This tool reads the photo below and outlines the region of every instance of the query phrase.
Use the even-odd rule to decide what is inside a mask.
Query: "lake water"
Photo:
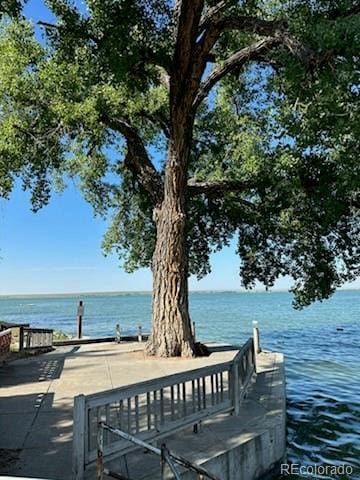
[[[291,305],[292,296],[287,293],[196,292],[190,295],[191,315],[196,324],[197,337],[201,340],[213,340],[236,343],[243,343],[251,333],[252,321],[257,320],[260,326],[262,347],[284,352],[286,357],[289,460],[300,464],[351,465],[355,473],[350,477],[332,477],[328,478],[360,479],[360,291],[339,291],[327,302],[315,304],[301,311],[295,311]],[[150,327],[151,298],[149,294],[120,294],[111,296],[105,295],[83,296],[85,311],[83,330],[84,335],[93,336],[113,335],[116,323],[121,323],[122,333],[135,333],[140,323],[147,332]],[[76,329],[76,308],[79,297],[45,298],[0,299],[0,319],[59,329],[74,336]]]

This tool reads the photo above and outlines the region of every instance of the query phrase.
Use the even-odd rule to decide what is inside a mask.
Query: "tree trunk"
[[[194,355],[194,344],[188,307],[188,257],[186,245],[186,225],[187,221],[186,202],[187,160],[186,162],[187,149],[171,146],[165,174],[164,193],[164,199],[161,205],[154,210],[154,217],[157,229],[157,237],[152,266],[153,276],[152,331],[147,347],[147,354],[165,357],[179,356],[188,357]]]

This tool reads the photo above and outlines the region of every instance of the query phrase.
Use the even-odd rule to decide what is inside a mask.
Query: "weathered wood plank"
[[[191,383],[191,389],[192,407],[192,412],[195,413],[196,411],[196,407],[195,390],[195,380],[192,380]]]
[[[216,399],[216,403],[219,403],[220,401],[219,383],[219,374],[215,374],[215,383]]]
[[[177,418],[181,418],[181,399],[180,388],[180,384],[178,384],[176,385],[177,395]]]
[[[74,480],[82,480],[83,478],[85,466],[85,441],[88,441],[85,438],[85,414],[86,410],[85,403],[85,395],[79,395],[74,398],[74,403],[73,420],[74,424],[73,429],[73,457],[72,474]]]
[[[173,384],[170,388],[170,393],[171,411],[171,420],[174,420],[175,418],[175,408],[174,401],[175,403],[174,396],[174,388]]]
[[[206,399],[206,377],[202,377],[202,387],[203,403],[203,408],[206,409],[207,402]]]
[[[135,430],[136,434],[139,433],[140,429],[140,425],[139,416],[140,416],[139,411],[139,397],[137,394],[135,397]]]
[[[130,396],[132,397],[138,394],[149,392],[174,385],[175,386],[184,382],[185,381],[190,381],[197,378],[211,375],[221,371],[227,371],[231,366],[232,362],[225,362],[213,366],[209,366],[160,378],[137,383],[137,384],[118,388],[92,394],[87,396],[87,403],[90,408],[96,407],[98,405],[103,405],[105,397],[107,403],[117,402],[121,398],[125,399]]]
[[[164,397],[164,389],[160,389],[160,423],[162,426],[165,422],[165,418]]]
[[[187,414],[186,397],[186,384],[184,381],[182,384],[182,395],[183,411],[183,415],[185,418]]]
[[[234,363],[231,372],[232,376],[233,394],[233,403],[234,411],[235,415],[239,415],[240,403],[240,389],[239,376],[239,372],[238,363]]]
[[[198,378],[196,379],[197,385],[197,393],[198,407],[199,412],[201,409],[201,393],[200,378]]]
[[[128,433],[132,434],[131,412],[131,407],[132,409],[131,402],[131,398],[130,396],[127,400],[127,429]]]
[[[210,379],[211,387],[211,401],[212,407],[215,403],[215,399],[214,384],[214,375],[211,375]]]
[[[157,394],[157,390],[154,390],[153,393],[153,408],[154,424],[155,430],[158,430],[158,409]]]
[[[151,430],[151,403],[150,392],[147,392],[146,395],[146,400],[147,418],[147,424],[148,430]]]
[[[220,401],[223,402],[224,398],[224,385],[223,376],[223,372],[220,372]]]
[[[124,428],[123,427],[123,400],[120,400],[119,405],[119,421],[120,429]]]

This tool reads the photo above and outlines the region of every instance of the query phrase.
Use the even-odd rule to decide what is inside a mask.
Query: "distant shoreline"
[[[146,291],[126,291],[104,292],[92,292],[60,293],[34,294],[0,294],[0,299],[26,299],[59,298],[77,298],[77,299],[89,297],[103,297],[126,296],[151,295],[151,289]],[[254,294],[263,293],[267,294],[276,293],[289,293],[288,289],[279,289],[267,291],[263,289],[245,290],[235,289],[229,290],[213,289],[211,290],[190,290],[190,294],[200,294],[225,293]],[[354,288],[348,287],[339,289],[338,291],[360,291],[359,287]]]
[[[87,292],[65,293],[31,294],[0,294],[0,299],[25,299],[48,298],[65,298],[98,297],[103,297],[147,295],[151,295],[153,291],[149,290],[144,291],[132,291],[98,292]],[[278,290],[268,291],[256,289],[252,290],[235,290],[210,289],[208,290],[192,290],[188,293],[205,293],[209,294],[214,293],[273,293],[287,292],[289,290]]]

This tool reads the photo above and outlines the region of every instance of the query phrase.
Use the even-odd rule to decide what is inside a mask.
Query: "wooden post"
[[[259,330],[257,321],[253,321],[253,344],[254,352],[253,350],[254,355],[255,373],[257,370],[257,357],[260,352],[261,352],[260,345]]]
[[[79,301],[79,303],[77,311],[77,338],[80,339],[82,338],[82,321],[84,313],[84,308],[83,301]]]
[[[104,434],[103,429],[101,424],[99,422],[98,426],[97,441],[97,470],[96,468],[97,473],[96,476],[97,480],[103,480],[104,468],[104,462],[103,458],[104,452],[103,453],[104,447]]]
[[[119,323],[117,324],[116,325],[115,331],[116,329],[115,339],[116,343],[120,343],[121,341],[121,332],[120,325]]]
[[[24,328],[25,327],[21,326],[19,328],[19,351],[22,351],[24,348]]]
[[[255,353],[259,353],[261,352],[260,343],[260,338],[259,333],[258,322],[257,321],[253,321],[253,333],[254,345]]]
[[[28,350],[31,346],[31,332],[30,328],[27,329],[26,343],[26,347]]]
[[[73,455],[72,480],[83,480],[84,477],[85,461],[85,396],[84,395],[79,395],[74,398],[73,427]]]
[[[231,368],[232,390],[232,398],[233,406],[234,410],[233,410],[235,415],[239,415],[240,411],[240,392],[239,371],[239,363],[236,361],[234,361]]]

